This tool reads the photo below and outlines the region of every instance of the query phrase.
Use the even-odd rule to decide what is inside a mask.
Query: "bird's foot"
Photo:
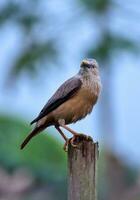
[[[66,141],[63,148],[66,153],[68,150],[68,146],[70,143],[72,147],[77,148],[78,148],[78,144],[82,141],[85,140],[90,141],[94,141],[91,139],[93,138],[89,136],[84,134],[76,134],[71,138],[66,140]]]
[[[73,140],[74,138],[75,137],[68,139],[67,140],[65,143],[63,148],[66,153],[68,150],[68,145],[71,144],[75,149],[77,147],[76,143],[75,145]]]
[[[91,141],[93,141],[91,137],[87,135],[83,134],[75,134],[69,141],[72,146],[76,148],[77,146],[78,148],[78,143],[79,143],[84,140]]]
[[[68,150],[68,146],[70,142],[71,139],[67,139],[63,147],[64,151],[67,152]]]

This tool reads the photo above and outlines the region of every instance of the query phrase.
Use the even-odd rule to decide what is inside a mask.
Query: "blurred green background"
[[[93,113],[86,119],[72,126],[75,130],[89,134],[99,141],[100,147],[98,192],[99,200],[140,200],[140,195],[139,168],[140,164],[139,129],[140,109],[139,105],[140,93],[139,87],[140,83],[140,70],[139,66],[140,60],[139,56],[140,54],[140,28],[139,24],[140,18],[139,1],[97,0],[76,0],[60,1],[54,0],[50,1],[40,0],[1,0],[0,3],[0,67],[1,71],[0,76],[0,200],[56,200],[67,200],[67,155],[63,150],[63,142],[61,138],[52,127],[32,140],[25,150],[21,151],[19,147],[21,143],[30,130],[29,122],[36,116],[48,99],[63,81],[78,72],[81,60],[86,57],[96,58],[100,66],[103,88],[101,97]]]

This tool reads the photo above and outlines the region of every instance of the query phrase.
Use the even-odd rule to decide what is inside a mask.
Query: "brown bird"
[[[67,126],[67,124],[75,123],[83,118],[92,111],[93,107],[97,101],[100,93],[101,87],[101,83],[99,73],[99,69],[98,64],[95,59],[84,59],[81,64],[80,71],[76,75],[69,79],[60,86],[53,96],[52,96],[36,118],[30,124],[36,123],[34,128],[21,145],[22,150],[25,146],[31,139],[33,137],[48,127],[54,125],[57,130],[61,134],[65,141],[64,149],[66,150],[67,146],[70,141],[74,147],[74,141],[79,134]],[[74,137],[70,140],[65,136],[60,127],[65,129],[72,133]]]

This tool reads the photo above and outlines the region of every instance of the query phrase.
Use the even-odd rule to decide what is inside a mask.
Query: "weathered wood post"
[[[86,138],[79,138],[77,142],[78,146],[78,148],[74,148],[71,144],[69,144],[68,151],[68,194],[68,200],[96,200],[96,184],[97,168],[98,148],[98,143],[94,143],[91,137],[88,141]]]

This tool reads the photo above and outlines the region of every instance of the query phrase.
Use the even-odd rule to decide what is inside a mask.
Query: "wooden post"
[[[80,137],[78,142],[77,140],[78,148],[74,148],[71,144],[69,144],[68,151],[68,195],[68,200],[96,200],[96,184],[97,168],[98,148],[98,143],[94,143],[91,137],[88,141],[87,138],[82,137],[82,140]]]

